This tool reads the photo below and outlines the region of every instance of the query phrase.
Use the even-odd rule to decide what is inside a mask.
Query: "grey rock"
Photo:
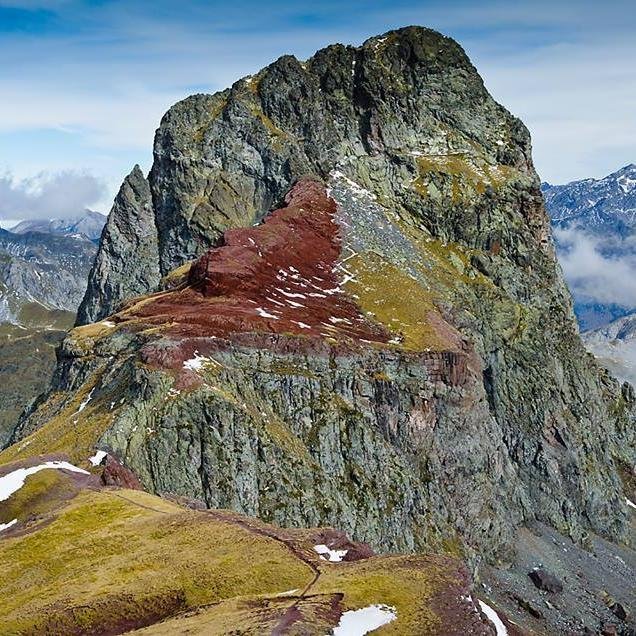
[[[552,574],[541,568],[534,568],[528,575],[536,587],[541,590],[553,593],[558,593],[563,591],[563,585],[559,579]]]
[[[78,311],[77,324],[81,325],[99,320],[114,312],[119,303],[129,297],[144,293],[158,285],[160,279],[158,263],[157,237],[149,186],[139,167],[135,166],[120,188],[102,234],[97,255],[89,275],[88,287]]]

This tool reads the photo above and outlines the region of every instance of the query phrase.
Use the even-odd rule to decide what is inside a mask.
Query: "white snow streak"
[[[626,498],[626,502],[628,506],[633,508],[636,509],[636,504],[630,500],[631,499]]]
[[[75,472],[86,474],[91,474],[86,471],[75,466],[65,461],[48,461],[43,464],[27,468],[20,468],[0,478],[0,501],[6,500],[23,486],[27,477],[48,468],[59,469],[64,469]]]
[[[256,313],[260,316],[265,318],[269,318],[278,320],[279,318],[280,317],[274,315],[267,312],[262,308],[260,308],[260,307],[256,309]]]
[[[74,415],[81,413],[86,407],[92,398],[93,393],[95,389],[94,386],[93,388],[89,393],[87,397],[80,405],[78,409]]]
[[[92,466],[99,466],[104,458],[107,456],[107,452],[106,452],[102,450],[97,450],[94,456],[90,457],[89,460]]]
[[[314,550],[325,560],[333,562],[338,562],[342,561],[342,558],[347,554],[348,550],[332,550],[327,546],[323,544],[319,544],[314,546]]]
[[[508,632],[506,627],[499,617],[496,611],[484,602],[478,599],[478,601],[482,611],[493,624],[496,630],[496,636],[507,636]]]
[[[17,519],[13,519],[13,520],[9,522],[4,524],[0,523],[0,533],[16,524],[18,520]]]

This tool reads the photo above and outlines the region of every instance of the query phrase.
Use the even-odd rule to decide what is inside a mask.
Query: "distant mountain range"
[[[79,221],[73,230],[71,225],[53,224],[45,231],[32,231],[26,227],[34,222],[21,223],[20,234],[0,229],[0,446],[4,443],[11,429],[25,406],[47,387],[55,364],[55,349],[73,322],[77,308],[86,288],[88,273],[97,248],[88,235],[94,235],[87,222]],[[67,230],[71,235],[65,236]]]
[[[586,179],[562,185],[541,184],[547,210],[551,218],[557,249],[575,300],[575,311],[582,330],[596,329],[636,309],[636,295],[628,293],[620,294],[620,285],[613,273],[614,269],[620,269],[624,278],[630,277],[625,273],[636,263],[636,164],[631,164],[601,179]],[[603,284],[606,279],[610,285]]]
[[[22,221],[10,229],[12,233],[22,234],[33,231],[68,236],[73,236],[82,235],[93,241],[98,241],[99,239],[107,217],[101,213],[90,210],[86,210],[84,214],[72,217],[59,219],[60,218],[27,220]]]
[[[552,223],[557,249],[575,300],[575,309],[587,348],[619,379],[636,384],[636,300],[633,291],[636,274],[636,164],[630,164],[602,179],[586,179],[563,185],[542,184],[542,188]]]
[[[88,272],[96,251],[95,244],[83,235],[66,236],[57,234],[28,231],[19,234],[0,229],[0,321],[21,324],[31,323],[30,318],[24,312],[28,306],[37,305],[48,310],[75,312],[85,290]]]
[[[631,164],[601,179],[586,179],[561,185],[542,184],[542,190],[546,201],[546,205],[554,227],[565,228],[577,227],[589,231],[625,237],[625,233],[632,233],[636,224],[636,164]]]
[[[619,379],[636,385],[636,312],[618,319],[600,328],[583,334],[583,339],[588,349]]]

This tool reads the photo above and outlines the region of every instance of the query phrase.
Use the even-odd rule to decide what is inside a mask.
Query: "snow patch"
[[[636,504],[630,500],[631,499],[626,498],[626,502],[628,506],[633,508],[636,509]]]
[[[201,369],[207,360],[207,358],[198,354],[198,350],[194,352],[194,357],[190,359],[183,362],[183,368],[189,370],[196,371]]]
[[[348,550],[332,550],[327,546],[323,544],[319,544],[314,546],[314,550],[320,555],[322,559],[327,560],[331,562],[338,562],[342,561],[342,558],[347,554]]]
[[[301,293],[294,293],[286,291],[280,288],[276,288],[276,290],[285,296],[289,298],[299,298],[306,299],[306,295]]]
[[[395,608],[384,605],[371,605],[361,609],[348,611],[343,613],[338,624],[332,632],[333,636],[363,636],[395,620],[397,616]]]
[[[90,473],[67,462],[54,460],[55,461],[48,461],[39,465],[27,468],[20,468],[0,478],[0,501],[4,501],[16,492],[21,489],[24,484],[27,477],[49,468],[56,469],[63,469],[84,474],[89,475]]]
[[[18,520],[17,519],[13,519],[13,520],[9,522],[4,524],[0,523],[0,533],[16,524]]]
[[[636,186],[636,179],[632,179],[624,175],[622,175],[617,181],[619,186],[626,195]]]
[[[507,636],[508,632],[506,627],[499,617],[496,611],[484,602],[478,599],[479,604],[482,611],[487,617],[495,627],[497,636]]]
[[[92,466],[99,466],[102,462],[103,459],[107,456],[107,452],[102,450],[97,450],[95,454],[91,457],[89,458],[89,462],[90,462]]]
[[[277,316],[269,313],[262,308],[258,307],[255,311],[260,316],[266,318],[274,319],[278,320],[280,318]]]
[[[81,413],[86,407],[91,400],[95,389],[93,386],[93,388],[89,393],[87,397],[80,405],[78,409],[74,415]]]

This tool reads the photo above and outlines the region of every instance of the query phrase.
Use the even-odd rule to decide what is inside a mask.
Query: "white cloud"
[[[31,178],[16,180],[9,174],[0,177],[0,219],[32,219],[62,217],[69,217],[80,213],[103,198],[106,189],[103,182],[91,175],[74,172],[62,172],[55,174],[47,174],[43,173]]]
[[[574,295],[582,300],[622,306],[627,308],[636,307],[636,257],[633,251],[625,250],[620,256],[608,257],[602,253],[603,245],[599,240],[591,237],[579,229],[556,229],[554,233],[560,245],[559,259],[569,286]]]

